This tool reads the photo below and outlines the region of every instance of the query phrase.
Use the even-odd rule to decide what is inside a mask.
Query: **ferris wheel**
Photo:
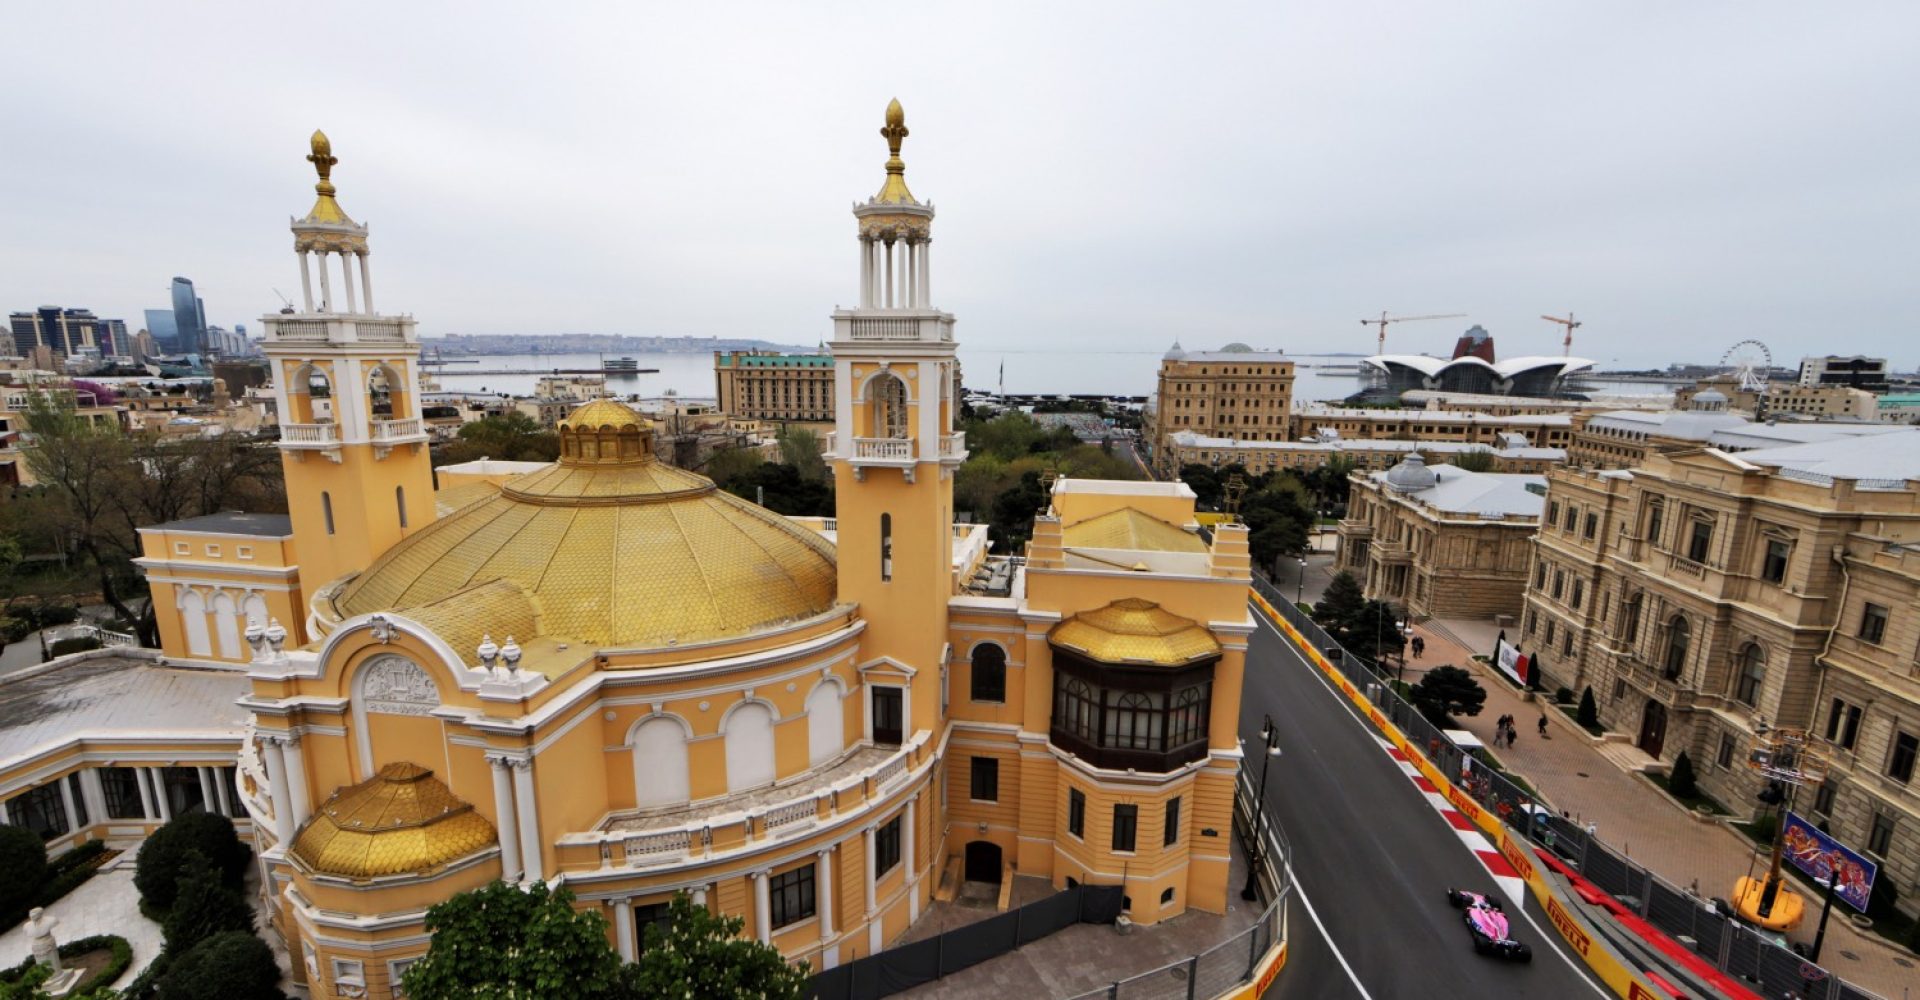
[[[1770,351],[1764,344],[1756,340],[1746,339],[1733,344],[1722,356],[1721,365],[1727,374],[1734,377],[1740,389],[1746,391],[1763,391],[1773,368],[1773,363]]]

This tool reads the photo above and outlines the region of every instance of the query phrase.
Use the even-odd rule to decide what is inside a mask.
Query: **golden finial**
[[[886,125],[879,132],[888,142],[890,156],[885,166],[888,177],[876,201],[883,203],[904,204],[917,204],[904,182],[904,163],[900,156],[902,142],[910,134],[904,122],[904,111],[897,98],[890,101],[885,114]]]
[[[337,162],[337,158],[331,155],[330,141],[323,131],[315,130],[310,141],[312,153],[306,159],[314,164],[319,177],[319,182],[316,186],[317,192],[324,196],[330,196],[337,192],[330,182],[330,171]]]

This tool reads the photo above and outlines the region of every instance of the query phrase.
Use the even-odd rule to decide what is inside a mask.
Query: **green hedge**
[[[88,651],[102,648],[102,643],[98,638],[91,636],[74,636],[55,641],[49,648],[49,659],[80,652]]]

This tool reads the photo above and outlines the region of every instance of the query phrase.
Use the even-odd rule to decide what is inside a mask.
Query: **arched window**
[[[907,394],[905,385],[899,377],[888,371],[876,376],[868,385],[871,425],[868,431],[875,437],[893,439],[904,439],[908,437],[907,404]]]
[[[1683,616],[1676,616],[1670,624],[1663,666],[1663,673],[1667,680],[1677,679],[1685,666],[1690,640],[1690,625]]]
[[[818,766],[833,759],[843,751],[845,742],[844,719],[842,708],[842,690],[837,680],[825,679],[808,696],[805,706],[808,718],[809,746],[809,761],[811,766]]]
[[[772,784],[776,778],[775,754],[772,711],[760,702],[746,702],[735,708],[728,716],[724,725],[725,752],[728,792],[743,791]]]
[[[213,603],[216,631],[219,641],[220,658],[229,659],[242,659],[241,627],[239,623],[239,608],[231,594],[223,592],[216,595]]]
[[[1066,678],[1060,685],[1056,716],[1063,730],[1091,742],[1094,738],[1098,706],[1097,697],[1090,685],[1078,679]]]
[[[879,544],[881,578],[883,582],[890,582],[892,573],[892,559],[891,514],[883,513],[880,518],[880,546]]]
[[[1625,645],[1630,649],[1637,642],[1642,608],[1642,595],[1636,593],[1627,600],[1622,616],[1621,637]]]
[[[330,380],[324,371],[316,367],[309,367],[308,371],[307,384],[307,394],[315,398],[327,398],[331,396],[331,385]]]
[[[388,371],[384,365],[373,367],[368,378],[369,401],[372,415],[375,419],[391,419],[393,413],[392,394]]]
[[[395,486],[395,495],[398,514],[399,526],[403,529],[408,528],[408,518],[404,486]]]
[[[1169,716],[1167,746],[1180,747],[1206,738],[1208,698],[1208,685],[1198,685],[1185,688],[1176,693]]]
[[[329,492],[323,491],[321,495],[321,503],[325,529],[327,534],[331,535],[335,533],[335,528],[332,505]]]
[[[641,808],[687,802],[690,792],[690,783],[686,733],[681,723],[672,717],[655,716],[642,721],[635,730],[630,741],[635,772],[636,804]]]
[[[999,645],[989,642],[982,642],[973,647],[971,655],[971,700],[975,702],[1006,702],[1006,653]]]
[[[1737,701],[1755,708],[1764,682],[1765,653],[1757,643],[1750,643],[1744,647],[1741,653],[1734,695]]]
[[[1155,750],[1161,748],[1162,717],[1160,693],[1127,692],[1119,695],[1106,712],[1103,746],[1119,749]]]
[[[188,589],[181,600],[180,607],[190,655],[207,656],[212,652],[205,597],[198,590]]]

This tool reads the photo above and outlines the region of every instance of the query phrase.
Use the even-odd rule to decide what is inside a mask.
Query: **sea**
[[[1145,396],[1153,393],[1161,352],[1080,352],[1033,350],[1003,351],[960,348],[964,385],[972,390],[1018,394]],[[478,355],[427,367],[445,391],[529,396],[538,378],[559,369],[597,369],[609,356],[588,354]],[[652,353],[631,355],[641,368],[656,371],[607,375],[610,394],[652,398],[670,395],[696,400],[710,400],[717,394],[711,353]],[[1364,384],[1356,369],[1360,359],[1354,356],[1296,355],[1295,399],[1311,401],[1339,400],[1361,389]],[[1593,394],[1624,396],[1669,396],[1677,383],[1593,379],[1590,386]],[[466,374],[482,371],[510,374]]]

